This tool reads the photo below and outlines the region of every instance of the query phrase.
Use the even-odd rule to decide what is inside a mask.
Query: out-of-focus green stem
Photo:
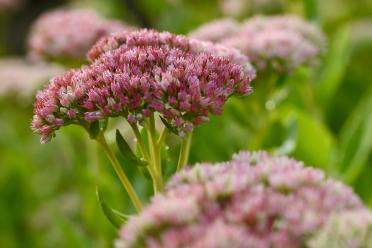
[[[153,181],[154,193],[159,192],[163,189],[163,184],[158,172],[156,169],[156,167],[155,163],[151,158],[146,147],[141,135],[136,124],[132,124],[131,126],[138,142],[140,149],[141,153],[145,159],[147,161],[151,164],[147,167]]]
[[[303,0],[304,10],[306,19],[310,20],[311,21],[317,21],[318,19],[318,5],[317,1],[319,0]]]
[[[188,133],[184,138],[181,144],[180,152],[179,157],[177,168],[177,171],[180,171],[188,162],[192,138],[192,133]]]
[[[105,152],[110,161],[112,165],[122,184],[126,190],[129,196],[137,211],[140,212],[142,208],[142,204],[138,196],[133,187],[122,168],[119,162],[113,152],[110,148],[102,132],[96,138],[97,141],[101,146]]]

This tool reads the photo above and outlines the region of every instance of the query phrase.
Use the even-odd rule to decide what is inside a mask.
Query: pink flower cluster
[[[241,17],[254,14],[255,13],[272,13],[276,12],[281,9],[282,3],[283,5],[283,0],[219,0],[219,6],[223,14],[227,16],[236,17]]]
[[[107,20],[101,17],[95,12],[93,10],[85,9],[58,9],[46,13],[40,16],[34,24],[31,31],[28,44],[31,58],[36,59],[53,59],[58,58],[67,59],[65,58],[81,59],[85,58],[86,53],[93,44],[102,37],[114,32],[126,30],[129,31],[133,29],[117,21]]]
[[[272,69],[278,72],[284,73],[289,72],[303,65],[315,65],[319,56],[324,51],[325,43],[325,36],[316,26],[305,21],[295,16],[286,15],[284,16],[264,17],[260,16],[252,18],[243,23],[241,31],[237,35],[220,42],[223,44],[237,48],[249,57],[251,61],[258,70]]]
[[[64,75],[51,79],[50,84],[37,94],[36,101],[34,105],[34,116],[31,127],[38,133],[42,135],[42,142],[46,143],[61,126],[74,123],[86,126],[92,121],[118,116],[124,116],[131,123],[140,123],[154,112],[158,112],[173,126],[181,133],[192,131],[193,125],[199,125],[208,120],[209,112],[216,115],[221,113],[223,105],[229,97],[235,94],[246,95],[250,93],[250,83],[254,76],[254,71],[250,65],[247,58],[235,50],[187,38],[183,36],[149,30],[142,30],[130,33],[124,32],[103,39],[97,43],[88,54],[91,64],[68,72]]]
[[[341,213],[333,214],[322,228],[318,230],[316,234],[308,242],[308,247],[311,248],[372,248],[372,215],[371,211],[365,209],[361,210],[357,210],[345,211]]]
[[[205,24],[194,30],[190,33],[187,35],[190,37],[197,39],[214,42],[218,42],[227,37],[234,35],[240,31],[240,24],[236,21],[233,19],[229,18],[226,18],[222,19],[218,19],[214,21]]]
[[[42,62],[38,63],[28,63],[30,62],[20,58],[7,58],[3,59],[0,59],[0,97],[12,97],[16,96],[23,100],[21,101],[28,100],[27,105],[33,97],[35,93],[44,81],[55,75],[63,74],[64,70],[63,68],[53,64],[47,64]]]
[[[24,6],[24,0],[0,0],[0,12],[5,11],[9,11],[17,10],[22,7],[23,4]]]
[[[163,248],[191,247],[196,248],[220,248],[231,247],[238,248],[253,247],[258,248],[281,247],[304,247],[308,238],[324,225],[332,214],[353,210],[366,210],[359,199],[350,188],[341,183],[325,178],[323,172],[318,169],[306,167],[301,163],[287,157],[273,157],[264,152],[241,152],[233,157],[230,162],[215,165],[207,164],[200,164],[177,173],[169,182],[165,192],[154,197],[151,204],[144,209],[138,216],[133,216],[121,229],[120,238],[117,242],[117,247],[126,248],[134,247]]]

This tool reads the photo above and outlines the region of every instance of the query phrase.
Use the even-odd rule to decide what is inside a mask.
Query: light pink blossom
[[[191,168],[187,168],[173,176],[168,183],[165,192],[154,197],[150,205],[143,210],[140,214],[129,219],[129,222],[122,227],[118,247],[130,248],[135,247],[198,247],[202,248],[229,247],[239,248],[250,247],[260,248],[279,247],[303,247],[306,243],[307,239],[325,225],[332,215],[357,210],[366,210],[359,199],[350,188],[343,184],[327,178],[321,170],[304,166],[301,162],[285,157],[273,157],[264,152],[241,152],[233,157],[231,161],[215,165],[209,164],[199,164]]]
[[[97,14],[95,11],[87,9],[58,9],[42,14],[33,25],[31,31],[28,44],[29,48],[30,57],[34,59],[65,59],[69,58],[76,59],[84,59],[86,53],[91,46],[100,38],[111,33],[125,30],[129,31],[133,29],[118,21],[107,20]]]
[[[249,19],[242,24],[241,32],[229,38],[222,40],[221,43],[225,45],[234,47],[238,49],[248,56],[253,65],[259,70],[263,70],[272,69],[277,72],[282,73],[288,73],[301,66],[311,66],[317,63],[319,56],[324,52],[325,46],[325,36],[316,26],[305,21],[296,16],[282,16],[264,17],[260,16]]]
[[[188,34],[188,36],[197,39],[214,42],[218,42],[231,36],[239,32],[240,30],[240,24],[236,21],[233,19],[229,18],[225,18],[223,19],[219,19],[202,25]]]

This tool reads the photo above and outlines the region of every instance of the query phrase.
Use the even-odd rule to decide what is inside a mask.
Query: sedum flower
[[[30,63],[30,62],[20,58],[4,58],[0,60],[0,97],[15,96],[25,99],[31,100],[32,97],[44,81],[47,80],[54,75],[61,74],[64,72],[63,68],[53,64],[39,63]]]
[[[273,157],[264,152],[241,152],[233,157],[231,161],[214,165],[210,164],[199,164],[191,168],[184,169],[171,178],[164,193],[156,195],[150,204],[137,216],[133,216],[121,229],[120,238],[117,242],[117,247],[127,248],[188,247],[206,248],[227,247],[241,248],[252,247],[258,248],[281,247],[304,247],[308,238],[324,226],[333,214],[342,214],[349,211],[358,210],[366,211],[359,198],[354,194],[350,188],[339,182],[326,178],[321,170],[304,166],[301,162],[285,157]]]
[[[260,16],[249,19],[243,24],[240,32],[236,35],[221,41],[222,44],[237,48],[249,57],[253,65],[259,70],[273,69],[275,71],[282,73],[287,73],[301,66],[310,66],[316,64],[318,58],[324,50],[325,44],[325,38],[323,33],[315,26],[297,17],[288,15],[290,16],[284,16],[264,17]]]
[[[130,30],[133,29],[117,21],[107,20],[99,16],[95,11],[87,9],[57,9],[41,15],[33,25],[28,42],[30,56],[34,59],[78,59],[83,60],[90,47],[100,38],[114,32],[126,30]]]
[[[140,123],[154,112],[159,112],[180,134],[191,131],[194,125],[199,125],[208,120],[209,112],[216,115],[221,113],[223,105],[229,97],[236,94],[241,95],[246,95],[250,93],[250,82],[254,76],[254,72],[246,57],[235,50],[165,32],[161,33],[149,30],[141,30],[136,32],[115,34],[98,42],[87,55],[92,64],[68,71],[65,75],[57,77],[51,79],[50,84],[37,94],[34,106],[34,116],[31,127],[38,133],[42,135],[42,142],[46,143],[61,126],[73,123],[85,126],[94,121],[117,116],[124,116],[130,124]]]
[[[191,32],[188,36],[194,38],[202,40],[214,42],[218,42],[222,40],[239,32],[240,30],[240,24],[233,19],[229,18],[225,18],[223,19],[219,19],[205,24],[201,26],[195,30]]]
[[[219,6],[222,13],[227,16],[236,17],[241,17],[254,14],[255,13],[264,13],[268,14],[277,12],[281,10],[283,4],[283,0],[218,0]]]
[[[309,240],[308,245],[311,248],[372,248],[372,212],[365,210],[351,210],[340,213],[333,214],[322,228],[318,231],[316,235]]]
[[[11,11],[17,10],[21,8],[24,4],[25,1],[23,0],[0,0],[0,12]]]

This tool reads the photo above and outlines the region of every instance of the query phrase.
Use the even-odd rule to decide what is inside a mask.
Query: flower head
[[[308,242],[308,246],[311,248],[372,248],[372,213],[369,211],[364,209],[362,210],[352,210],[334,214],[330,217],[326,223]]]
[[[219,42],[219,41],[235,34],[239,32],[240,30],[240,24],[234,20],[230,18],[224,18],[207,23],[192,31],[188,36],[194,38],[207,41],[215,42]]]
[[[84,59],[86,53],[91,46],[100,38],[111,33],[125,30],[129,31],[133,29],[117,21],[106,20],[92,10],[84,9],[74,9],[70,10],[64,9],[58,9],[46,13],[40,16],[34,24],[29,39],[29,48],[31,58],[38,59],[51,59],[60,58],[64,59],[68,58],[77,59]]]
[[[0,0],[0,12],[3,11],[8,11],[17,10],[22,7],[23,3],[24,5],[24,0]]]
[[[199,125],[208,120],[209,113],[221,114],[223,105],[229,97],[235,94],[246,95],[250,92],[250,82],[254,76],[254,72],[246,57],[235,50],[195,40],[165,32],[161,33],[149,30],[141,30],[136,32],[115,34],[98,42],[88,54],[91,64],[68,72],[63,76],[53,78],[48,86],[37,95],[32,126],[35,131],[42,135],[42,141],[48,141],[55,131],[63,125],[75,123],[85,126],[94,121],[116,116],[124,116],[131,123],[140,123],[154,112],[159,112],[161,116],[168,120],[169,124],[181,132],[189,132],[194,125]]]
[[[19,58],[8,58],[0,60],[0,97],[7,96],[13,96],[22,97],[22,99],[26,99],[31,100],[33,95],[41,85],[46,80],[54,75],[61,74],[64,72],[63,68],[53,64],[37,63],[29,63],[29,62]]]
[[[317,61],[317,59],[324,49],[325,45],[325,38],[322,32],[315,26],[295,16],[284,16],[264,17],[258,16],[248,20],[243,24],[240,32],[236,35],[221,41],[222,44],[237,48],[249,57],[251,61],[258,70],[272,69],[278,72],[283,73],[289,72],[303,65],[314,65]]]
[[[283,0],[219,0],[219,6],[223,14],[227,16],[240,17],[254,14],[255,13],[274,13],[282,8]]]
[[[302,247],[308,238],[324,225],[332,214],[342,213],[352,210],[362,210],[366,209],[350,188],[338,182],[325,178],[324,173],[318,169],[306,167],[301,163],[286,157],[272,157],[264,152],[241,152],[233,157],[232,161],[215,165],[207,164],[200,164],[182,171],[175,175],[169,182],[164,193],[157,195],[152,199],[152,203],[137,216],[132,217],[122,228],[118,247],[174,247],[198,247],[202,248],[229,247],[290,247]]]

